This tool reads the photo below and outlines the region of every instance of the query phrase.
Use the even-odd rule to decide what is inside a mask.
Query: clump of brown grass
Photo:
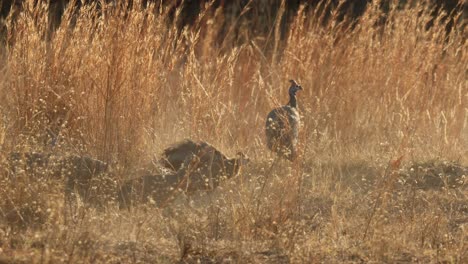
[[[6,178],[4,174],[2,174],[1,189],[1,194],[2,199],[1,206],[1,214],[6,224],[14,230],[30,227],[36,228],[40,227],[52,219],[52,208],[57,205],[56,199],[60,197],[51,187],[51,182],[46,182],[42,180],[24,177],[20,177],[12,179]]]
[[[25,176],[19,183],[2,173],[2,196],[0,231],[6,234],[5,242],[21,236],[8,230],[22,222],[21,249],[32,249],[31,260],[40,258],[72,262],[134,262],[210,260],[309,262],[374,261],[383,262],[411,261],[430,262],[447,261],[462,262],[466,261],[466,186],[425,190],[397,184],[407,162],[434,159],[458,160],[464,166],[468,161],[467,144],[466,33],[461,25],[447,34],[441,18],[430,29],[425,26],[432,18],[424,4],[405,9],[391,9],[384,20],[376,4],[370,6],[357,23],[321,23],[322,14],[300,9],[284,41],[279,40],[279,22],[268,38],[252,38],[240,45],[214,45],[220,29],[217,23],[228,19],[220,12],[207,8],[192,26],[177,30],[177,13],[170,23],[168,10],[155,7],[124,9],[120,6],[103,5],[99,11],[93,5],[85,6],[79,11],[68,9],[57,31],[49,32],[47,6],[36,6],[28,0],[14,25],[9,24],[9,43],[1,57],[4,62],[0,74],[1,121],[0,134],[2,155],[18,149],[65,153],[87,153],[112,164],[116,181],[134,176],[127,173],[151,162],[164,146],[184,137],[204,139],[222,147],[227,153],[244,148],[254,160],[242,173],[211,194],[201,195],[188,202],[181,196],[168,208],[140,208],[128,213],[110,206],[102,210],[83,207],[69,222],[63,200],[63,181],[38,181]],[[287,100],[286,85],[289,78],[297,79],[305,89],[298,97],[304,123],[301,135],[301,158],[292,164],[276,159],[272,162],[264,144],[264,119],[269,110]],[[1,248],[20,259],[25,256],[11,244]],[[13,211],[18,217],[10,221],[7,212]],[[242,27],[246,36],[253,36],[248,27]]]

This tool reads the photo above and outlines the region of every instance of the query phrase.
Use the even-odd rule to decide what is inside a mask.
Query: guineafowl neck
[[[227,168],[226,168],[228,172],[228,178],[231,178],[237,174],[239,170],[239,166],[240,161],[234,158],[228,161]]]
[[[296,97],[294,94],[290,94],[290,99],[288,103],[288,105],[294,108],[298,107],[297,106],[297,102]]]

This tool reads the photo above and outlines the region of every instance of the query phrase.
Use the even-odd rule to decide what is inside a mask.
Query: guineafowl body
[[[208,143],[203,141],[194,141],[189,139],[185,139],[172,145],[164,150],[160,162],[165,168],[177,171],[182,168],[187,159],[191,160],[195,158],[197,161],[195,165],[197,170],[205,174],[212,174],[212,176],[217,177],[221,174],[233,175],[237,174],[240,166],[248,162],[248,158],[242,153],[238,152],[235,158],[230,159],[220,151]]]
[[[202,141],[194,141],[189,139],[185,139],[181,141],[173,144],[164,150],[162,154],[162,158],[160,160],[160,164],[164,167],[171,170],[178,171],[182,166],[186,159],[193,156],[199,156],[204,152],[208,153],[209,152],[219,156],[220,152],[213,147],[207,143]]]
[[[274,109],[268,114],[266,122],[266,131],[267,147],[274,152],[275,152],[280,156],[292,161],[297,157],[297,145],[299,133],[300,121],[300,116],[297,107],[297,102],[296,95],[298,91],[303,90],[301,86],[297,84],[294,80],[290,80],[291,84],[289,91],[290,100],[289,100],[288,104]]]

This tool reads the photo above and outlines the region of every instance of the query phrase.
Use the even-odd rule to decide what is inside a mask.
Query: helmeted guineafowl
[[[292,161],[297,157],[297,146],[300,123],[300,117],[297,108],[297,104],[296,93],[301,90],[303,90],[301,86],[297,84],[294,80],[290,80],[291,84],[289,91],[290,98],[287,105],[273,109],[268,115],[266,121],[266,133],[267,145],[269,149],[275,152],[280,156]]]
[[[209,191],[218,187],[221,181],[232,177],[238,174],[240,167],[249,161],[243,153],[238,153],[235,158],[229,159],[214,147],[205,142],[196,142],[188,139],[173,145],[165,150],[161,162],[166,168],[178,170],[167,174],[149,175],[130,180],[124,183],[120,189],[118,197],[119,197],[120,208],[127,208],[133,204],[138,203],[145,203],[152,199],[159,206],[163,205],[176,195],[179,190],[189,195],[197,191]]]
[[[70,203],[78,197],[86,204],[92,204],[100,206],[101,200],[106,200],[103,198],[110,198],[108,197],[100,197],[105,195],[102,189],[109,189],[114,182],[104,175],[109,171],[109,167],[107,163],[87,156],[71,155],[69,156],[63,157],[57,160],[54,166],[58,169],[60,168],[62,174],[66,177],[65,190],[65,195],[66,201]]]
[[[217,171],[224,167],[227,169],[229,163],[235,163],[239,165],[245,165],[249,160],[242,152],[238,152],[236,158],[230,159],[213,146],[206,142],[202,141],[194,141],[189,139],[185,139],[172,145],[164,150],[160,162],[165,168],[177,171],[181,168],[183,163],[189,158],[194,157],[198,158],[198,163],[197,168],[206,168],[211,167],[212,173],[220,173],[223,171]]]
[[[189,139],[185,139],[181,141],[176,143],[175,143],[163,150],[162,157],[160,160],[160,164],[164,167],[171,170],[178,171],[181,167],[187,158],[193,155],[198,156],[202,151],[207,152],[211,152],[216,153],[216,149],[207,143],[202,141],[194,141]]]

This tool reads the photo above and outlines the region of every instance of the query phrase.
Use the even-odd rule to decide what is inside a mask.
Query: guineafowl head
[[[226,171],[229,176],[231,177],[237,175],[241,167],[249,163],[250,161],[250,159],[243,153],[242,152],[238,152],[235,158],[229,159],[225,162]]]
[[[296,93],[301,90],[303,90],[304,89],[293,80],[290,80],[291,84],[290,88],[289,89],[289,93],[290,99],[288,103],[289,106],[295,108],[297,107]]]
[[[301,90],[303,90],[303,88],[299,85],[297,84],[295,80],[290,80],[291,86],[289,89],[289,92],[290,96],[296,96],[296,93]]]
[[[239,164],[241,166],[248,164],[250,161],[250,159],[242,152],[238,152],[237,154],[236,152],[236,157],[235,159],[237,164]]]

